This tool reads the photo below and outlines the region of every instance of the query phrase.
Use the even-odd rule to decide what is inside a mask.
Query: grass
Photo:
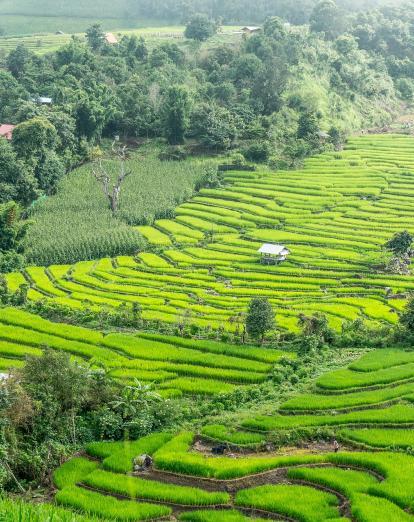
[[[395,448],[410,449],[414,447],[414,431],[411,429],[367,429],[353,430],[347,429],[341,431],[341,435],[344,439],[356,442],[368,447],[379,448]]]
[[[95,461],[91,461],[81,457],[75,458],[68,461],[55,471],[53,477],[54,484],[60,489],[63,489],[75,485],[83,480],[89,474],[96,469],[97,469],[98,465]]]
[[[120,500],[78,487],[74,486],[70,486],[59,491],[56,495],[56,500],[58,504],[77,510],[81,510],[87,514],[117,521],[125,521],[132,522],[144,520],[149,520],[169,515],[171,513],[171,509],[165,506],[148,504],[149,503],[138,503],[134,501]]]
[[[257,508],[291,517],[302,522],[318,522],[322,520],[333,520],[339,518],[338,504],[338,500],[334,495],[313,489],[306,486],[292,485],[266,485],[255,488],[239,491],[236,496],[236,504],[240,506]]]
[[[391,502],[386,499],[364,494],[358,494],[353,497],[352,512],[353,517],[359,522],[389,522],[393,520],[400,522],[412,522],[413,518],[412,516]]]
[[[304,427],[330,426],[375,424],[382,425],[414,424],[414,407],[405,405],[396,405],[386,409],[372,410],[365,410],[335,415],[297,415],[289,417],[284,415],[267,416],[258,416],[254,418],[250,418],[242,422],[242,426],[245,428],[266,432]]]
[[[100,519],[93,517],[89,517],[74,513],[73,511],[61,508],[51,504],[33,504],[17,499],[0,498],[0,519],[4,522],[64,522],[99,522]]]
[[[96,470],[87,476],[83,482],[84,484],[97,490],[118,494],[133,499],[142,499],[147,500],[164,501],[184,505],[204,506],[223,505],[229,503],[230,497],[228,493],[220,492],[209,492],[193,487],[178,486],[173,484],[168,484],[129,476],[125,476],[100,470]]]
[[[310,455],[255,457],[250,457],[234,459],[230,457],[222,457],[212,458],[188,451],[193,440],[193,433],[182,433],[174,438],[154,454],[154,460],[157,467],[164,470],[179,473],[205,477],[215,478],[223,480],[235,478],[257,473],[283,466],[291,466],[323,461],[322,457],[315,455]]]
[[[129,441],[124,442],[122,448],[108,455],[103,461],[103,467],[107,470],[118,473],[125,473],[130,472],[133,468],[133,459],[137,456],[143,454],[147,454],[151,455],[164,445],[171,439],[171,435],[167,433],[155,433],[142,438],[136,441],[129,442]],[[93,454],[94,450],[89,447],[87,447],[88,452]]]
[[[414,363],[408,363],[400,366],[385,368],[370,372],[357,372],[349,369],[337,370],[321,377],[317,382],[317,386],[322,389],[331,390],[342,390],[367,387],[378,385],[384,385],[414,378]]]
[[[329,395],[310,393],[297,396],[287,401],[281,406],[281,410],[294,411],[309,411],[338,410],[363,406],[376,405],[410,396],[414,394],[414,383],[410,383],[371,391],[365,391],[335,395]]]
[[[372,486],[377,484],[378,480],[368,473],[349,469],[321,468],[298,468],[289,470],[288,475],[289,479],[300,480],[314,484],[323,486],[339,492],[352,500],[356,493],[367,493]]]
[[[318,415],[289,415],[288,411],[283,415],[273,412],[271,416],[245,412],[242,417],[237,412],[233,419],[226,414],[227,423],[204,425],[200,434],[216,441],[222,441],[247,447],[259,444],[268,439],[279,444],[302,439],[316,440],[318,444],[328,443],[325,450],[321,447],[281,448],[274,452],[259,454],[213,456],[198,450],[194,444],[195,436],[193,432],[182,432],[177,435],[164,433],[155,434],[127,443],[93,443],[86,449],[90,454],[101,459],[102,463],[93,463],[77,458],[63,465],[55,474],[55,482],[64,488],[58,494],[57,501],[68,494],[67,502],[84,512],[102,516],[107,505],[99,504],[100,511],[95,511],[97,497],[84,498],[83,494],[100,492],[113,497],[117,495],[127,499],[135,499],[139,506],[147,506],[146,502],[175,503],[191,506],[231,505],[226,489],[225,481],[277,470],[285,482],[248,488],[251,478],[234,495],[234,506],[253,510],[262,510],[303,522],[346,521],[340,514],[338,498],[344,497],[348,500],[353,519],[357,522],[373,522],[379,520],[411,520],[410,510],[414,509],[414,458],[411,454],[414,438],[407,426],[414,423],[414,407],[404,404],[366,409],[357,402],[370,394],[402,389],[406,385],[379,390],[344,394],[339,390],[337,395],[310,394],[298,396],[303,405],[308,403],[311,409],[322,400],[337,401],[350,399],[362,409],[347,413]],[[222,486],[209,482],[209,487],[188,487],[166,481],[159,482],[151,477],[130,475],[133,458],[146,452],[153,456],[156,473],[168,472],[177,475],[213,479],[223,481]],[[246,520],[244,513],[234,510],[219,510],[194,510],[182,515],[181,520],[239,522]],[[342,442],[338,453],[329,452],[329,440],[335,436]],[[359,443],[363,450],[348,451],[342,448],[344,442]],[[382,351],[371,352],[368,363],[382,361]],[[255,406],[254,410],[275,409],[272,402]],[[282,408],[289,410],[295,398],[282,403]],[[371,372],[348,370],[362,375],[376,373],[382,369]],[[247,431],[237,430],[234,425],[236,419]],[[363,366],[368,358],[362,355],[361,361]],[[326,376],[335,375],[337,371],[332,371]],[[267,437],[265,431],[275,432]],[[350,364],[358,367],[358,360]],[[406,367],[411,363],[407,362],[399,367]],[[73,500],[79,488],[81,493]],[[264,474],[259,480],[267,480]],[[372,448],[383,451],[368,451]],[[113,509],[120,505],[116,502]]]
[[[407,364],[414,362],[414,351],[406,351],[394,349],[383,349],[370,352],[365,355],[350,365],[349,368],[352,370],[364,372],[370,372],[395,366]]]
[[[229,430],[226,426],[222,425],[207,425],[202,428],[201,433],[202,435],[211,439],[226,442],[237,445],[244,446],[256,445],[261,443],[265,441],[265,437],[261,434],[238,431]]]
[[[369,494],[385,498],[403,508],[408,508],[412,509],[414,505],[414,469],[412,456],[399,453],[388,452],[372,453],[343,453],[331,455],[328,459],[333,463],[348,466],[353,466],[368,470],[372,470],[384,476],[385,480],[376,485],[371,486],[368,491]]]
[[[235,510],[222,511],[214,510],[201,510],[181,514],[180,519],[178,519],[182,521],[195,522],[264,522],[265,519],[254,518],[248,517]]]

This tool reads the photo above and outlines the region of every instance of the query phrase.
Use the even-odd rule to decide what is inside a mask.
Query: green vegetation
[[[266,298],[273,309],[278,328],[298,332],[298,317],[309,339],[316,335],[322,344],[336,342],[331,331],[347,326],[341,342],[353,343],[352,335],[362,335],[367,342],[380,342],[379,336],[369,332],[379,324],[394,325],[407,300],[393,298],[389,291],[402,294],[410,292],[414,286],[413,276],[374,272],[372,267],[382,259],[381,246],[399,225],[400,197],[394,193],[400,185],[411,187],[407,171],[413,163],[411,137],[391,135],[351,138],[345,151],[327,154],[307,160],[302,171],[264,172],[225,174],[224,179],[228,185],[214,189],[202,189],[195,198],[177,208],[177,218],[167,222],[184,226],[205,238],[196,245],[176,242],[174,230],[161,219],[141,229],[158,253],[145,252],[136,257],[121,256],[93,261],[27,271],[31,288],[28,299],[80,310],[97,310],[132,317],[134,303],[139,303],[142,321],[161,321],[175,327],[179,333],[190,328],[207,332],[211,328],[236,332],[240,339],[250,299]],[[351,388],[363,383],[367,386],[383,384],[395,379],[395,371],[403,381],[411,369],[386,362],[393,356],[385,351],[382,373],[354,372],[350,381],[348,371],[336,374],[343,381],[329,385]],[[258,249],[264,241],[285,242],[292,253],[284,264],[275,266],[259,264]],[[240,228],[221,224],[224,212],[235,213],[238,220],[249,224]],[[324,334],[314,332],[316,312],[324,313]],[[261,226],[264,215],[283,224],[283,228],[273,229]],[[11,293],[20,284],[15,273],[5,277]],[[346,231],[349,225],[360,233],[361,241],[348,239]],[[335,198],[327,209],[327,186]],[[384,222],[384,207],[396,223]],[[374,187],[379,199],[365,199]],[[201,211],[207,215],[208,219],[188,216]],[[376,158],[379,153],[388,162],[379,164]],[[404,361],[411,357],[408,352],[401,355]],[[309,195],[310,187],[320,195]],[[346,182],[337,172],[347,175]],[[177,228],[179,236],[186,231]],[[224,225],[227,232],[218,232]]]
[[[337,508],[338,500],[334,495],[319,491],[306,486],[275,485],[275,486],[270,485],[251,489],[247,489],[239,492],[236,497],[236,504],[242,506],[255,507],[269,511],[293,517],[295,520],[299,520],[305,522],[314,522],[322,520],[330,520],[339,518],[339,513]]]
[[[140,499],[172,502],[176,504],[189,505],[218,505],[227,504],[230,498],[227,493],[211,492],[206,492],[197,488],[183,487],[145,480],[139,478],[124,476],[100,470],[97,470],[87,476],[83,482],[86,485],[97,490],[113,493],[134,499]]]
[[[342,430],[341,435],[344,439],[360,443],[368,447],[387,448],[395,448],[410,449],[414,447],[414,437],[412,429],[374,429],[352,430]]]
[[[137,503],[133,501],[119,500],[74,486],[71,486],[59,491],[56,495],[56,500],[58,504],[78,510],[82,510],[89,515],[97,516],[102,518],[126,521],[148,520],[169,515],[171,511],[168,507],[154,505],[143,503]]]
[[[256,445],[261,443],[265,441],[265,437],[261,434],[238,431],[230,431],[226,426],[222,425],[207,425],[202,428],[201,434],[206,437],[216,440],[222,441],[237,445],[244,446]]]
[[[48,520],[56,522],[99,522],[99,519],[92,517],[88,517],[80,515],[76,515],[73,511],[57,507],[51,504],[33,504],[15,499],[14,500],[0,499],[0,516],[4,522],[16,522],[16,520],[23,522],[44,522]]]
[[[228,511],[217,511],[201,510],[192,512],[184,513],[180,516],[180,520],[194,522],[262,522],[266,519],[261,519],[248,517],[243,515],[237,511],[230,510]]]
[[[263,382],[268,378],[272,366],[270,362],[274,363],[291,353],[268,349],[261,354],[259,349],[252,347],[238,347],[224,343],[179,339],[174,337],[152,336],[137,336],[111,333],[104,335],[94,330],[52,322],[21,310],[3,307],[0,311],[0,355],[6,358],[4,368],[13,367],[17,361],[23,361],[28,356],[41,355],[43,346],[47,346],[57,352],[64,352],[95,367],[103,365],[114,379],[126,383],[131,383],[136,379],[147,382],[156,382],[162,390],[177,390],[186,394],[218,394],[232,391],[239,385],[246,385]]]
[[[0,138],[0,490],[0,519],[63,522],[163,520],[242,522],[281,518],[303,522],[414,521],[414,363],[413,188],[414,156],[411,107],[414,96],[414,5],[381,7],[378,0],[314,0],[222,3],[194,0],[189,3],[125,0],[51,4],[50,0],[0,0],[0,122],[6,138]],[[279,245],[286,258],[260,257],[264,242]],[[9,36],[24,31],[31,21],[31,32],[41,27],[56,34]],[[219,26],[237,22],[247,27]]]
[[[142,228],[135,229],[129,226],[150,223],[156,218],[165,217],[172,213],[175,206],[191,196],[196,186],[202,182],[204,171],[201,162],[160,162],[150,157],[142,160],[143,151],[138,151],[127,161],[128,167],[133,173],[125,182],[121,195],[119,214],[114,218],[109,209],[105,209],[104,196],[100,187],[93,178],[90,165],[83,167],[65,177],[58,188],[58,195],[41,202],[36,205],[31,215],[33,222],[25,245],[27,256],[30,262],[43,265],[77,261],[121,254],[132,255],[144,248],[145,244],[140,235],[147,237]],[[115,172],[116,162],[108,160],[107,167],[111,172]],[[137,186],[141,187],[138,195],[133,189]],[[59,220],[53,218],[58,212]]]

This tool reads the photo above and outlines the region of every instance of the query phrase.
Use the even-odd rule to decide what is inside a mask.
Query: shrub
[[[270,144],[265,141],[262,141],[253,143],[243,150],[243,155],[247,160],[259,163],[265,163],[269,159],[270,153]]]

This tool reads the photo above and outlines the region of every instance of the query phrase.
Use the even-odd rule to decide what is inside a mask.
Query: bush
[[[273,155],[274,156],[270,156],[267,162],[268,166],[273,170],[286,170],[290,167],[287,161],[277,156]]]
[[[269,159],[270,153],[270,144],[265,141],[260,142],[255,142],[253,143],[245,149],[244,148],[243,154],[246,159],[250,161],[261,163],[265,163]]]

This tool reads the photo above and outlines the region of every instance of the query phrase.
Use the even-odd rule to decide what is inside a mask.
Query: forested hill
[[[219,2],[212,0],[134,0],[97,0],[93,2],[87,0],[0,0],[0,29],[3,34],[23,34],[37,32],[54,32],[61,29],[67,32],[83,32],[91,23],[99,21],[108,29],[130,28],[161,24],[184,23],[192,13],[203,12],[215,18],[220,18],[227,24],[237,23],[250,24],[263,22],[267,16],[279,16],[292,23],[298,24],[307,23],[317,0],[304,0],[299,3],[291,0],[258,0],[253,2],[249,0],[226,0]],[[394,5],[400,0],[338,0],[338,6],[349,13],[385,5]]]

